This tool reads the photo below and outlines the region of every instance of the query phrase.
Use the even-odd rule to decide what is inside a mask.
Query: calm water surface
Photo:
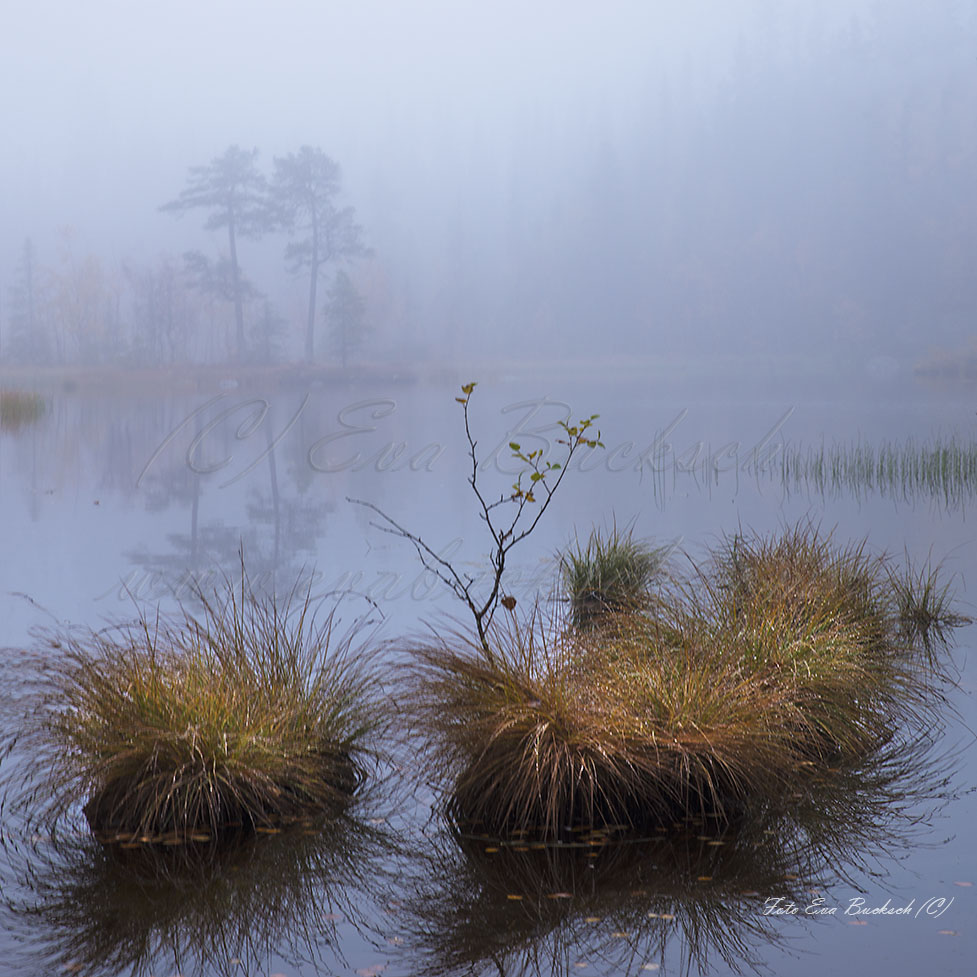
[[[5,806],[0,864],[0,973],[451,974],[837,973],[970,973],[977,951],[977,883],[974,627],[958,630],[953,653],[958,680],[928,742],[869,770],[789,799],[762,824],[739,825],[720,835],[701,822],[671,826],[659,836],[591,845],[544,849],[457,836],[437,818],[437,786],[417,783],[408,756],[396,756],[343,822],[248,843],[189,874],[163,878],[152,863],[107,855],[91,842],[76,811],[52,833]],[[410,546],[373,528],[371,513],[346,498],[370,500],[476,574],[486,549],[466,482],[468,470],[455,385],[390,384],[269,390],[236,388],[195,396],[132,396],[52,391],[40,423],[0,434],[3,563],[0,572],[3,735],[16,733],[29,683],[17,658],[40,627],[101,624],[132,616],[134,604],[172,608],[194,580],[206,585],[236,571],[242,545],[253,580],[281,591],[302,575],[349,620],[369,621],[377,641],[418,634],[429,622],[442,627],[461,610],[422,573]],[[742,529],[768,533],[803,519],[901,559],[944,561],[964,613],[974,613],[977,541],[969,486],[956,502],[865,485],[824,493],[817,486],[782,483],[779,458],[790,447],[954,437],[971,444],[977,420],[972,389],[936,391],[909,383],[824,384],[809,388],[778,377],[665,386],[640,379],[484,382],[471,403],[485,486],[502,492],[512,483],[507,442],[552,447],[555,420],[599,412],[605,449],[573,469],[538,531],[518,549],[509,589],[523,600],[552,597],[554,552],[594,524],[633,524],[635,533],[697,558],[719,537]],[[5,760],[4,785],[29,776],[30,759],[15,752]],[[904,909],[899,915],[857,913],[858,909]]]

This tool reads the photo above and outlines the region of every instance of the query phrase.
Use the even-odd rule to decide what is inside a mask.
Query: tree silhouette
[[[31,238],[24,240],[15,280],[10,289],[8,319],[10,334],[0,352],[11,355],[24,362],[42,362],[48,355],[46,339],[42,332],[41,323],[42,318],[37,263]]]
[[[362,345],[368,331],[365,322],[365,303],[346,272],[341,269],[336,274],[334,282],[327,295],[327,303],[323,311],[329,327],[330,343],[331,350],[340,357],[343,369],[347,367],[349,355]]]
[[[330,262],[367,254],[368,250],[361,241],[361,228],[354,222],[354,209],[350,207],[338,208],[336,200],[340,190],[341,174],[338,164],[318,148],[303,146],[297,153],[275,158],[270,191],[270,198],[276,224],[287,231],[294,239],[287,245],[285,253],[286,261],[293,273],[309,270],[309,293],[305,349],[306,360],[313,361],[317,303],[317,288],[320,275]]]
[[[230,147],[220,156],[214,158],[208,165],[191,167],[186,187],[177,198],[161,207],[162,211],[181,215],[191,210],[204,209],[210,211],[204,226],[208,230],[227,229],[229,252],[230,290],[235,312],[236,357],[239,361],[243,358],[245,343],[243,305],[247,286],[241,275],[237,253],[237,239],[239,235],[257,237],[269,228],[269,219],[265,200],[266,181],[256,167],[257,149],[244,150],[235,145]]]

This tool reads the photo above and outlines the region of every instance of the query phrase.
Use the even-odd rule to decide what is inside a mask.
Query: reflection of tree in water
[[[260,422],[261,448],[254,465],[226,476],[231,482],[247,476],[246,527],[228,526],[218,519],[201,523],[202,481],[208,474],[194,471],[190,464],[160,469],[146,477],[147,510],[159,511],[173,504],[189,510],[190,524],[186,533],[169,533],[170,552],[154,553],[145,548],[131,550],[129,556],[156,585],[152,588],[183,600],[190,597],[197,586],[206,591],[231,567],[238,563],[241,551],[245,553],[252,583],[257,591],[272,591],[281,579],[293,584],[307,570],[323,532],[323,523],[333,504],[306,493],[307,484],[298,495],[283,489],[279,475],[278,455],[282,449],[275,439],[280,433],[273,407],[265,402],[266,409]],[[229,458],[233,446],[227,443],[231,433],[224,429],[220,450]],[[204,421],[202,413],[195,420],[197,437],[203,431]]]
[[[808,791],[756,808],[736,823],[722,827],[699,818],[666,827],[654,837],[638,840],[610,831],[582,831],[562,846],[542,845],[528,837],[503,842],[472,832],[443,832],[428,861],[415,874],[403,923],[405,943],[420,961],[416,971],[444,977],[457,974],[574,974],[583,961],[602,974],[639,974],[649,964],[686,973],[706,972],[719,962],[735,973],[761,969],[767,948],[788,943],[784,919],[763,914],[766,898],[781,896],[804,908],[821,894],[830,906],[830,887],[889,864],[912,845],[915,833],[946,800],[946,760],[933,757],[931,741],[894,746],[859,766],[813,776]]]

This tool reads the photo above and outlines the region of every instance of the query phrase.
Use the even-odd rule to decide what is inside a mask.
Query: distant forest
[[[210,228],[212,250],[161,255],[150,264],[110,263],[82,247],[83,231],[64,234],[57,252],[40,254],[25,240],[15,267],[1,270],[0,362],[164,364],[298,360],[350,363],[365,357],[524,351],[601,348],[612,353],[710,351],[743,353],[923,356],[934,344],[966,345],[975,334],[977,229],[977,58],[974,10],[942,0],[931,8],[888,6],[838,32],[804,34],[777,17],[742,39],[723,81],[703,86],[693,72],[657,74],[651,64],[635,115],[546,120],[521,115],[493,163],[491,146],[467,145],[423,184],[424,147],[405,146],[396,166],[370,175],[354,211],[344,198],[338,163],[310,146],[271,160],[235,146],[209,162],[188,160],[189,176],[168,201],[149,201],[194,229]],[[302,181],[301,166],[317,170],[319,200]],[[234,179],[220,168],[236,161],[243,170]]]

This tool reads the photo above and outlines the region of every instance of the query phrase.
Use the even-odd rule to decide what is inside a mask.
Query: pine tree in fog
[[[229,250],[228,271],[230,297],[234,304],[236,356],[239,361],[244,358],[245,338],[243,307],[248,287],[241,274],[237,252],[238,236],[258,237],[268,229],[268,218],[265,202],[265,180],[256,167],[258,149],[244,150],[237,146],[231,146],[220,156],[214,158],[208,165],[191,167],[186,187],[177,198],[161,207],[162,211],[181,215],[191,210],[204,209],[210,212],[204,225],[207,230],[227,229]]]
[[[309,288],[305,348],[305,359],[311,362],[314,358],[314,342],[317,307],[317,289],[320,276],[330,263],[365,255],[369,252],[362,242],[361,229],[354,221],[354,207],[337,207],[337,198],[340,191],[341,173],[338,164],[318,148],[304,146],[296,153],[275,159],[270,191],[270,200],[275,222],[293,238],[286,247],[285,258],[290,270],[294,273],[308,270]]]
[[[362,346],[368,332],[365,320],[366,304],[346,272],[340,269],[336,274],[334,282],[328,293],[328,301],[324,309],[324,316],[329,325],[330,345],[331,352],[340,357],[344,370],[347,366],[349,356]]]

